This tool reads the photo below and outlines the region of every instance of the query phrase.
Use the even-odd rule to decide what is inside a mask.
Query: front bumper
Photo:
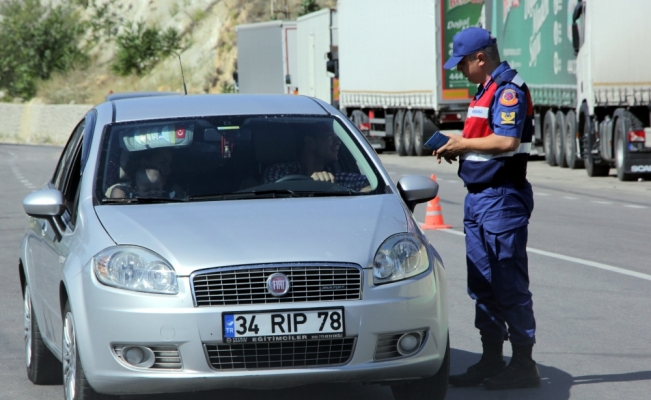
[[[382,382],[430,376],[437,372],[445,355],[448,328],[447,301],[444,269],[435,262],[433,268],[417,277],[396,283],[378,286],[372,284],[372,270],[363,270],[363,300],[309,303],[311,302],[236,306],[194,307],[189,277],[179,277],[179,294],[174,296],[141,293],[107,287],[98,282],[88,267],[74,279],[80,280],[71,285],[82,290],[71,291],[70,300],[75,319],[79,352],[86,377],[96,391],[109,394],[142,394],[207,390],[223,388],[254,388],[259,389],[288,387],[321,382]],[[356,337],[354,352],[347,364],[338,366],[242,370],[214,370],[207,359],[204,345],[222,344],[221,313],[225,312],[306,309],[324,307],[344,307],[346,337]],[[113,346],[120,345],[175,346],[179,349],[182,367],[178,369],[142,369],[129,366],[116,356]],[[424,330],[427,332],[420,350],[411,356],[379,361],[374,359],[378,337],[385,334]]]

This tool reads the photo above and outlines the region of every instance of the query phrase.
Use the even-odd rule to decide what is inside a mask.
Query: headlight
[[[409,278],[424,272],[428,269],[430,263],[427,251],[425,245],[419,237],[413,234],[404,233],[389,237],[380,247],[375,255],[373,268],[374,278],[374,283],[379,284],[391,282]]]
[[[123,289],[153,293],[178,294],[178,284],[174,269],[164,260],[154,253],[141,248],[130,246],[118,246],[106,249],[93,257],[93,268],[96,276],[100,282],[106,285]]]

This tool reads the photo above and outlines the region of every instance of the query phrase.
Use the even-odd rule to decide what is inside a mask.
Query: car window
[[[82,142],[81,165],[81,170],[83,171],[89,156],[96,119],[97,118],[95,110],[91,110],[86,116],[84,122],[84,132]]]
[[[53,186],[62,192],[64,201],[64,211],[62,215],[62,221],[72,228],[76,222],[77,205],[79,196],[79,184],[81,180],[82,168],[81,157],[82,159],[82,142],[84,139],[86,128],[93,125],[88,124],[89,119],[88,116],[77,125],[63,151],[57,166],[52,182]]]
[[[96,183],[96,197],[104,203],[133,203],[156,200],[161,201],[186,200],[190,201],[252,199],[256,198],[358,195],[371,195],[385,192],[385,184],[359,140],[334,118],[303,116],[230,116],[224,117],[138,122],[111,125],[104,133]]]
[[[85,118],[76,126],[63,150],[53,176],[52,181],[55,188],[63,192],[67,183],[68,172],[69,172],[71,165],[71,160],[83,134],[86,123]]]

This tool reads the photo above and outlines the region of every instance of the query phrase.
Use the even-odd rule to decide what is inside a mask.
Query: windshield
[[[385,185],[380,175],[354,137],[335,118],[303,116],[224,116],[209,118],[138,122],[111,125],[104,133],[95,193],[102,204],[125,204],[153,202],[224,200],[278,197],[305,197],[370,195],[385,192]]]

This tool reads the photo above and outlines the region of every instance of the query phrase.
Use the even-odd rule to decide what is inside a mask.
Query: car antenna
[[[182,64],[180,54],[175,52],[173,53],[176,54],[179,60],[180,68],[181,68],[182,78],[183,84],[184,94],[187,95],[187,90],[184,76]]]

